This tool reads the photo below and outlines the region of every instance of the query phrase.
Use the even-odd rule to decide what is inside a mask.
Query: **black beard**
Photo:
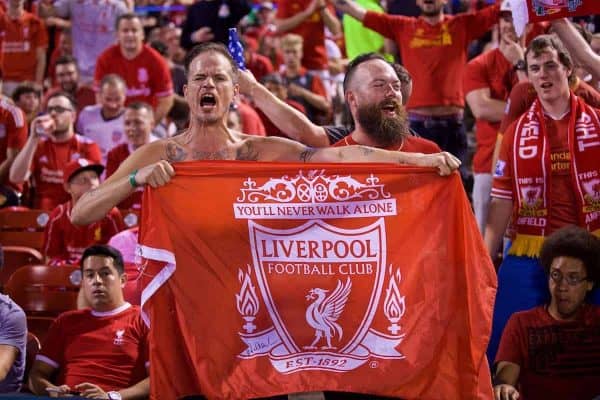
[[[405,108],[397,100],[385,100],[380,103],[359,106],[357,112],[357,120],[363,130],[370,137],[376,142],[378,147],[385,148],[401,144],[403,137],[407,135],[409,131]],[[396,116],[385,116],[382,110],[382,107],[390,104],[395,106]]]

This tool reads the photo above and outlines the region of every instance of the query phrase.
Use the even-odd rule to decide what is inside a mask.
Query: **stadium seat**
[[[4,286],[10,277],[16,270],[22,266],[32,264],[39,264],[43,262],[43,255],[37,250],[29,247],[19,246],[3,246],[4,258],[4,264],[0,272],[0,288]]]
[[[44,265],[27,265],[17,269],[10,277],[4,288],[5,292],[18,304],[22,307],[27,316],[28,329],[37,336],[40,340],[44,339],[49,326],[59,314],[65,311],[76,309],[80,278],[79,268],[74,266],[51,267]]]
[[[19,268],[11,275],[5,286],[5,292],[10,295],[13,300],[19,304],[28,315],[47,316],[54,317],[64,311],[76,308],[80,277],[79,268],[74,266],[51,267],[44,265],[28,265]]]
[[[49,216],[47,212],[43,210],[34,210],[21,207],[7,207],[0,210],[0,242],[4,246],[10,245],[15,246],[23,246],[30,247],[37,250],[41,250],[43,243],[43,231],[46,224],[48,222]]]

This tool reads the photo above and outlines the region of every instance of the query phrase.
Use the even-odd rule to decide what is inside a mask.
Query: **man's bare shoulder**
[[[263,161],[298,161],[300,153],[308,147],[293,140],[281,137],[263,137],[247,135],[243,135],[239,147],[237,159],[241,160],[248,159],[252,159],[246,157],[255,157],[254,160]]]

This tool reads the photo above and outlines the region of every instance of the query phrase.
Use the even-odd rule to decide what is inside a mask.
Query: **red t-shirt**
[[[537,307],[527,311],[517,312],[511,316],[503,332],[495,362],[504,361],[511,362],[519,365],[520,398],[528,400],[576,400],[591,399],[600,393],[599,377],[600,371],[600,307],[593,305],[585,305],[576,321],[558,321],[552,318],[544,306]]]
[[[508,127],[524,113],[526,112],[536,98],[537,94],[533,86],[530,82],[520,82],[513,87],[510,93],[506,111],[500,125],[499,132],[504,133]],[[600,93],[591,86],[581,80],[577,79],[575,83],[571,88],[576,95],[581,98],[589,105],[596,108],[600,108]]]
[[[64,264],[77,265],[85,249],[90,246],[96,244],[106,244],[112,236],[126,228],[125,227],[122,216],[118,209],[114,208],[102,219],[87,226],[76,226],[71,223],[70,219],[72,208],[72,201],[57,206],[50,214],[49,220],[45,227],[44,237],[43,252],[48,261],[49,265],[59,265]]]
[[[429,140],[423,138],[410,135],[406,136],[404,136],[402,144],[399,146],[389,147],[385,150],[396,151],[422,153],[429,154],[442,152],[437,144]],[[353,145],[362,145],[355,141],[351,134],[332,145],[332,147],[339,147]]]
[[[61,204],[69,201],[70,197],[63,187],[63,169],[69,162],[81,158],[85,158],[93,162],[101,163],[101,155],[100,150],[96,143],[85,137],[78,135],[74,135],[71,139],[65,142],[55,143],[45,137],[39,142],[32,161],[31,169],[36,187],[35,208],[43,209],[49,211]]]
[[[499,5],[495,5],[479,11],[451,16],[446,15],[441,23],[430,25],[422,17],[416,18],[368,11],[363,21],[364,26],[374,30],[384,36],[394,40],[400,51],[404,65],[412,76],[413,90],[406,109],[430,106],[464,106],[464,97],[462,85],[463,71],[467,61],[467,46],[471,41],[480,37],[498,21],[499,13]]]
[[[99,312],[88,309],[69,311],[60,315],[50,327],[45,342],[35,359],[59,369],[59,373],[54,383],[58,385],[66,384],[72,388],[81,383],[87,382],[98,385],[105,391],[117,391],[131,386],[147,377],[146,366],[148,359],[148,330],[141,317],[141,312],[139,307],[126,304],[110,312]]]
[[[136,101],[143,101],[149,104],[153,107],[156,107],[158,98],[169,96],[173,94],[173,86],[170,71],[166,62],[159,53],[144,43],[141,53],[132,60],[128,60],[123,57],[119,45],[114,45],[108,48],[100,54],[97,61],[94,78],[96,91],[98,90],[100,81],[105,75],[113,73],[119,75],[125,80],[127,87],[127,94],[126,105]]]
[[[259,109],[256,110],[262,121],[266,131],[266,136],[275,136],[289,138],[285,133],[281,132],[279,128],[278,129],[265,114]],[[301,104],[291,99],[284,100],[290,106],[296,109],[305,115],[306,112],[305,107]]]
[[[478,89],[489,88],[491,98],[504,101],[507,100],[512,86],[518,82],[518,78],[512,67],[511,63],[506,59],[499,49],[494,50],[484,53],[468,62],[465,71],[463,78],[463,86],[465,94]],[[482,119],[476,119],[475,129],[475,133],[477,145],[473,160],[473,171],[476,173],[490,173],[492,165],[492,160],[500,122],[492,122]]]
[[[325,26],[320,12],[317,10],[310,16],[293,29],[285,33],[294,33],[303,37],[303,51],[302,66],[311,70],[323,70],[328,68],[328,60],[325,45],[325,35],[324,30]],[[277,7],[276,19],[286,19],[293,16],[306,9],[307,9],[312,0],[278,0]],[[335,16],[335,8],[329,4],[329,11]]]
[[[48,38],[45,25],[42,20],[35,15],[25,11],[21,17],[17,19],[10,19],[6,13],[0,13],[0,17],[5,28],[4,37],[4,42],[2,47],[3,59],[3,79],[7,81],[35,81],[35,77],[37,62],[36,54],[37,48],[47,48],[48,44]]]
[[[123,161],[130,155],[129,143],[123,143],[110,150],[107,155],[106,178],[110,177],[118,168]],[[144,187],[141,186],[136,188],[134,192],[127,198],[117,205],[118,209],[132,209],[141,210],[141,206]]]
[[[22,110],[5,99],[0,99],[0,164],[6,159],[7,148],[21,150],[24,146],[28,136],[26,119]]]
[[[274,69],[270,59],[263,55],[256,53],[251,53],[250,58],[246,63],[247,70],[250,70],[256,79],[256,80],[260,82],[262,78],[266,75],[274,72]]]
[[[578,224],[577,203],[571,175],[570,154],[568,146],[568,139],[567,135],[570,112],[560,120],[556,121],[546,115],[544,121],[546,128],[546,133],[549,141],[551,165],[549,191],[548,230],[545,234],[546,236],[558,229],[567,225]],[[518,207],[516,199],[517,189],[513,176],[514,166],[514,150],[513,146],[516,122],[509,127],[508,133],[504,135],[499,155],[498,164],[504,166],[500,171],[497,167],[494,176],[491,196],[501,198],[512,197],[514,207]],[[518,230],[518,226],[514,227]]]
[[[249,135],[260,136],[266,136],[266,131],[261,119],[258,114],[253,107],[247,104],[242,101],[237,103],[238,111],[240,115],[242,127],[242,132]]]

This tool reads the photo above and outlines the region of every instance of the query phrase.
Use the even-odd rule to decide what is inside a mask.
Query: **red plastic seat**
[[[21,306],[27,315],[32,316],[54,317],[67,310],[76,309],[79,284],[75,279],[80,276],[78,267],[71,266],[51,267],[44,265],[29,265],[18,268],[11,276],[5,286],[5,292],[16,302]]]
[[[40,250],[43,245],[43,230],[49,218],[48,212],[41,210],[34,210],[21,207],[9,207],[0,209],[0,241],[3,245],[24,246]]]
[[[21,266],[33,264],[39,264],[43,262],[43,255],[37,250],[29,247],[19,246],[3,246],[4,260],[4,264],[0,272],[0,286],[4,286],[12,274]]]

